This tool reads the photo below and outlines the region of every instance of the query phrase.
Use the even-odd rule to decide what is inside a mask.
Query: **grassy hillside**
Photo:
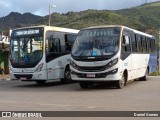
[[[67,27],[79,29],[86,27],[98,25],[116,24],[124,25],[136,28],[143,28],[145,27],[141,22],[137,21],[135,21],[131,18],[119,13],[116,12],[118,11],[112,11],[102,10],[104,11],[96,10],[87,10],[82,12],[76,13],[72,12],[65,14],[58,14],[56,13],[52,14],[52,17],[51,24],[56,26]]]
[[[130,9],[125,9],[118,11],[115,12],[118,14],[120,14],[127,17],[132,19],[134,21],[138,21],[140,23],[145,27],[143,28],[151,28],[155,29],[156,27],[156,29],[160,27],[160,2],[156,2],[154,3],[146,4],[141,6]]]
[[[52,14],[51,26],[52,25],[63,27],[67,27],[79,29],[86,27],[97,25],[101,25],[114,24],[124,25],[130,27],[143,31],[147,31],[147,32],[151,33],[160,28],[160,2],[153,2],[155,3],[151,3],[128,9],[124,9],[115,11],[101,10],[88,10],[80,12],[71,12],[64,14],[63,14],[56,13]],[[46,16],[44,20],[39,23],[43,24],[48,24],[47,21],[48,17]]]

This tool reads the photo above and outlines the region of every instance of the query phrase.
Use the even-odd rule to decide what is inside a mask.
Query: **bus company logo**
[[[2,112],[2,117],[12,117],[12,116],[11,112]]]

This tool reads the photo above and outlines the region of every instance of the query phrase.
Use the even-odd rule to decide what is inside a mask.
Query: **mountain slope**
[[[153,2],[155,3],[151,3],[128,9],[116,10],[117,11],[99,10],[88,10],[80,12],[70,12],[66,14],[60,14],[56,13],[52,14],[52,18],[51,23],[53,25],[65,27],[75,28],[79,29],[95,25],[99,25],[116,24],[124,25],[130,27],[140,30],[145,31],[149,29],[159,29],[160,27],[160,2]]]
[[[11,12],[10,14],[5,17],[0,18],[0,29],[6,29],[18,27],[29,25],[35,24],[38,22],[36,21],[40,21],[44,18],[43,17],[37,16],[30,13],[26,13],[22,14],[15,12]]]
[[[145,27],[154,28],[159,28],[160,26],[160,2],[155,2],[153,3],[147,4],[137,7],[130,9],[125,9],[115,12],[118,14],[120,14],[129,18],[132,18],[132,20],[137,21],[138,21],[144,25]]]

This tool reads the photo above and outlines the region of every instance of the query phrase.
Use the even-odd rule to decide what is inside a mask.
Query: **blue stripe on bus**
[[[155,54],[150,54],[149,59],[149,64],[148,62],[149,68],[150,68],[149,73],[151,73],[157,70],[157,63],[158,65],[157,57],[157,53],[153,53]]]

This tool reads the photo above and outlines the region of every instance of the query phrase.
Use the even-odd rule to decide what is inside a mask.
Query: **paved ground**
[[[10,80],[10,75],[8,74],[2,74],[4,75],[0,75],[0,81],[6,80]]]
[[[88,89],[84,90],[80,88],[78,83],[68,84],[62,84],[58,81],[48,83],[42,86],[37,85],[33,82],[10,81],[2,80],[0,82],[0,111],[160,111],[160,77],[149,77],[149,81],[134,81],[127,84],[127,86],[122,89],[116,89],[110,86],[106,85],[96,85]],[[150,120],[151,118],[133,118],[129,118],[130,120],[139,119]],[[85,119],[83,118],[70,118],[75,120],[78,119]],[[117,119],[118,120],[122,118],[111,118],[109,118],[113,120]],[[65,119],[69,120],[69,118],[60,118],[58,119]],[[87,118],[89,120],[93,120],[93,118]],[[107,118],[97,118],[99,119],[105,119]],[[157,120],[160,118],[152,118]],[[128,120],[128,118],[124,118],[123,119]]]

